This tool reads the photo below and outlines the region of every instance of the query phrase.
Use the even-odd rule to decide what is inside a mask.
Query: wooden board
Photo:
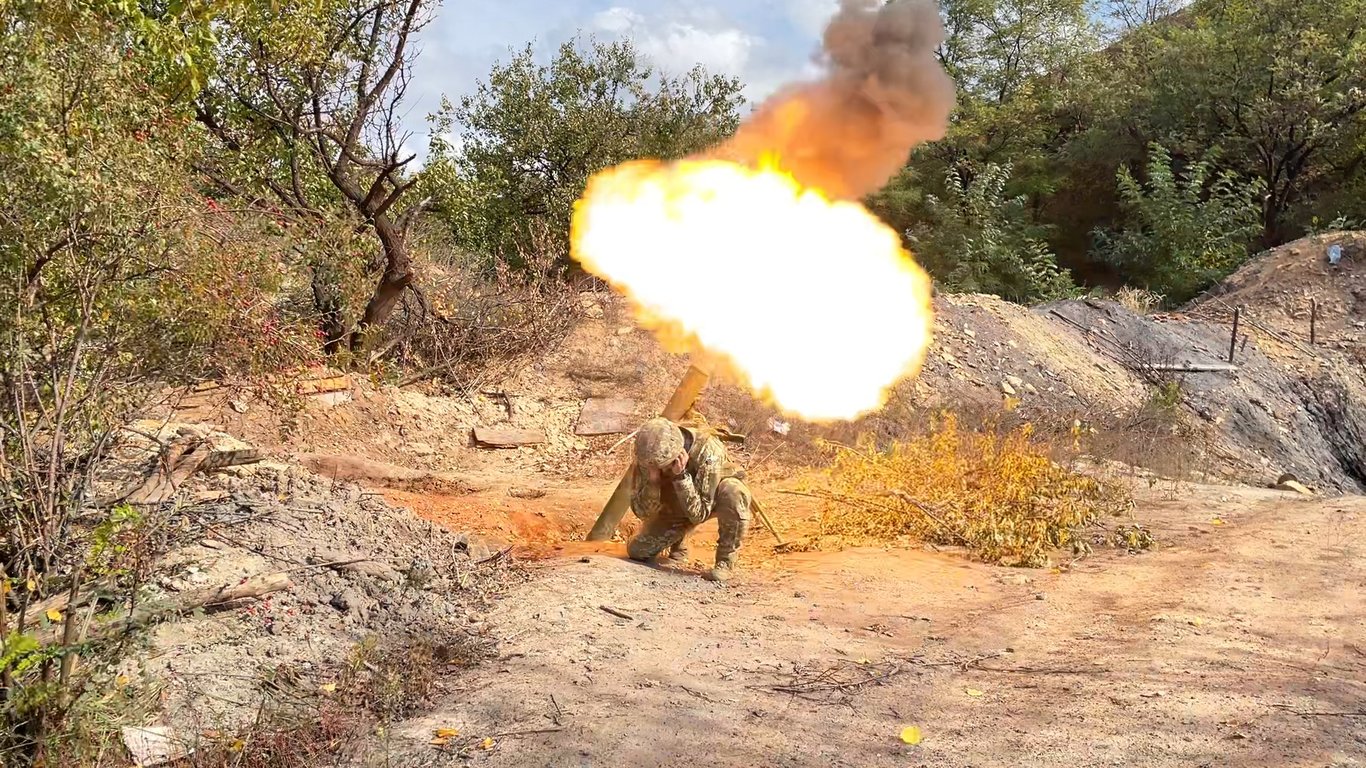
[[[309,395],[326,393],[349,389],[350,385],[349,379],[345,376],[336,376],[320,379],[306,380],[298,382],[298,391],[302,394]]]
[[[584,402],[574,433],[579,436],[591,436],[627,433],[636,426],[636,401],[626,398],[589,398]]]
[[[540,430],[500,428],[480,427],[474,427],[474,436],[476,443],[484,447],[503,448],[513,448],[521,446],[542,444],[548,441],[544,432]]]

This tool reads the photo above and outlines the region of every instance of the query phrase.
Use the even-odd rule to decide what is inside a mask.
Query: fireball
[[[880,187],[900,169],[915,145],[943,137],[956,93],[936,54],[945,37],[936,4],[927,0],[842,0],[822,39],[823,77],[785,87],[757,108],[728,140],[695,157],[670,163],[641,159],[595,174],[575,207],[571,235],[572,257],[633,301],[642,324],[653,329],[670,351],[691,353],[712,373],[729,373],[787,413],[816,422],[852,419],[882,406],[895,382],[918,372],[932,337],[931,282],[892,231],[856,201]]]
[[[788,414],[817,422],[852,419],[882,406],[895,382],[918,372],[932,337],[931,281],[903,247],[898,235],[857,202],[831,199],[819,189],[804,186],[770,159],[754,166],[717,159],[690,159],[669,163],[646,159],[609,168],[593,177],[575,208],[571,236],[574,259],[631,300],[643,325],[654,330],[669,351],[706,357],[714,373],[728,373]]]

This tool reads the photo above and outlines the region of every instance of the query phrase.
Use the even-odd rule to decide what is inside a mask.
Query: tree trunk
[[[343,309],[336,285],[328,283],[321,268],[315,265],[312,269],[311,283],[314,307],[319,317],[319,327],[323,335],[323,352],[330,356],[340,351],[347,336]]]
[[[404,292],[412,282],[411,260],[404,235],[387,216],[375,217],[373,226],[382,244],[385,257],[385,269],[367,304],[361,320],[352,333],[350,339],[350,348],[353,353],[363,352],[370,341],[372,329],[385,323],[392,314]]]

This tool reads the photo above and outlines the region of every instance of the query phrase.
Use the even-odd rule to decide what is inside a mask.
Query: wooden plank
[[[522,446],[542,444],[548,442],[546,434],[540,430],[481,427],[475,427],[473,431],[476,443],[483,447],[502,448],[513,448]]]
[[[320,394],[349,389],[350,383],[348,377],[344,375],[319,379],[298,381],[298,391],[304,395]]]
[[[592,436],[627,433],[635,427],[637,402],[628,398],[589,398],[584,402],[574,433],[579,436]]]

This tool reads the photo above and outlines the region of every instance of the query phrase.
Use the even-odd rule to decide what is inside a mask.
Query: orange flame
[[[900,379],[918,372],[930,342],[933,322],[930,279],[902,246],[898,235],[858,203],[837,200],[799,183],[768,154],[756,168],[719,159],[692,159],[669,163],[642,159],[595,174],[575,207],[571,235],[574,258],[633,301],[642,324],[656,332],[669,351],[701,353],[787,413],[813,421],[850,420],[884,405],[889,389]]]

